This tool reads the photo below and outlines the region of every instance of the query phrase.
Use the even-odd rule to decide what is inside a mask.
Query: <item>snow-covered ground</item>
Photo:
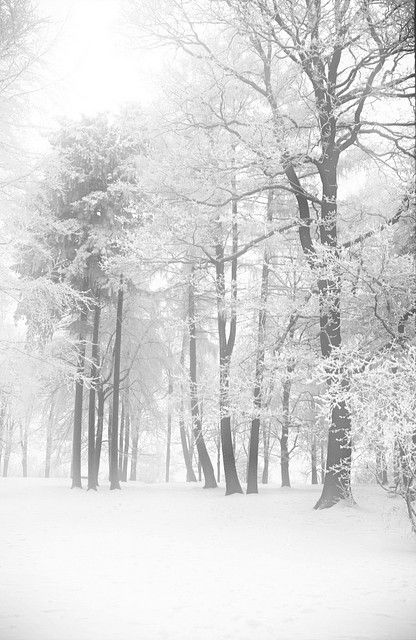
[[[194,486],[129,484],[120,492],[110,492],[106,486],[96,493],[68,489],[68,481],[33,479],[0,479],[0,499],[2,522],[0,529],[0,640],[377,640],[416,640],[416,542],[411,536],[400,500],[390,498],[377,488],[356,488],[355,494],[360,506],[339,505],[329,510],[317,512],[311,510],[320,488],[307,487],[287,490],[269,486],[258,495],[224,497],[222,489],[206,491]]]

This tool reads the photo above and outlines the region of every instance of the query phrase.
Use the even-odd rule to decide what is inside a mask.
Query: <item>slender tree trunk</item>
[[[110,464],[111,471],[110,490],[120,489],[118,462],[118,437],[119,415],[120,381],[121,342],[122,334],[123,297],[123,288],[121,280],[118,295],[116,323],[116,332],[114,350],[114,363],[113,386],[113,411],[112,416],[111,439]]]
[[[128,472],[129,449],[130,445],[130,420],[129,399],[128,388],[126,394],[126,409],[124,435],[124,451],[123,455],[122,476],[121,478],[123,482],[127,482]]]
[[[137,470],[138,448],[139,430],[139,426],[138,422],[139,418],[137,415],[137,420],[134,420],[133,424],[132,439],[131,459],[130,474],[130,481],[136,481],[137,477]]]
[[[325,462],[324,445],[322,441],[320,443],[320,456],[321,476],[321,484],[324,484],[325,476],[325,466],[326,466]]]
[[[220,433],[219,433],[217,441],[217,482],[219,483],[221,479],[221,438]]]
[[[180,388],[179,419],[179,427],[182,450],[186,469],[186,482],[197,482],[192,462],[193,454],[188,444],[187,432],[185,425],[184,391],[184,387],[181,379]],[[180,359],[181,371],[182,373],[184,371],[185,359],[185,352],[186,348],[188,331],[184,330],[182,338],[181,353]],[[188,315],[188,310],[185,316],[186,318]],[[185,306],[188,307],[188,301]]]
[[[270,256],[267,246],[264,251],[263,259],[261,283],[260,304],[258,318],[257,345],[255,371],[255,380],[253,392],[253,416],[251,425],[247,473],[247,494],[252,493],[258,493],[258,464],[261,414],[262,406],[262,391],[264,372],[265,346],[265,338],[267,314],[267,303],[269,286]],[[267,222],[271,222],[273,218],[273,191],[269,190],[267,209]]]
[[[83,395],[84,387],[83,378],[85,366],[85,350],[86,348],[84,334],[84,328],[87,318],[87,311],[83,310],[80,317],[81,327],[79,338],[77,361],[77,374],[75,386],[75,397],[74,416],[73,433],[72,456],[72,488],[82,488],[81,473],[81,453],[82,431],[83,407]]]
[[[6,441],[4,454],[3,473],[3,477],[8,477],[8,470],[11,452],[12,450],[12,441],[14,428],[14,424],[10,416],[7,420],[6,429]]]
[[[213,488],[217,487],[215,476],[211,460],[207,450],[202,431],[202,426],[198,398],[197,373],[196,338],[195,304],[194,289],[194,270],[192,266],[189,282],[188,292],[189,298],[188,316],[189,326],[189,361],[190,375],[189,379],[190,387],[190,397],[193,432],[198,453],[198,458],[202,467],[205,481],[204,488]]]
[[[281,487],[290,487],[289,462],[289,456],[288,443],[290,424],[290,406],[291,380],[290,378],[286,378],[283,383],[283,399],[282,401],[283,417],[282,431],[280,440],[281,456]],[[293,370],[293,365],[289,364],[286,371],[290,374]]]
[[[8,474],[8,470],[11,452],[11,448],[10,448],[6,445],[4,457],[3,467],[3,471],[2,476],[7,478]]]
[[[109,480],[111,485],[112,469],[112,459],[111,455],[112,449],[112,425],[113,407],[113,403],[112,396],[110,396],[108,416],[108,453],[109,475]]]
[[[51,405],[48,419],[46,427],[46,440],[45,463],[45,478],[49,478],[51,470],[52,442],[53,421],[54,409],[54,401],[52,397],[51,401]]]
[[[388,485],[387,464],[385,452],[383,449],[376,452],[376,467],[377,479],[380,484],[384,485]]]
[[[94,463],[95,483],[98,487],[99,472],[101,456],[103,434],[104,416],[105,395],[103,387],[102,380],[100,379],[96,390],[98,403],[97,408],[97,425],[95,447],[95,458]]]
[[[5,404],[0,398],[0,469],[1,467],[1,463],[3,451],[4,441],[5,424],[6,420],[6,408]]]
[[[216,283],[217,305],[217,321],[219,341],[219,356],[220,374],[219,378],[220,394],[220,428],[224,471],[226,486],[226,495],[243,492],[238,477],[232,439],[229,390],[231,357],[235,343],[237,316],[236,310],[237,298],[237,257],[231,261],[231,310],[229,334],[228,339],[226,333],[227,325],[225,291],[225,273],[223,260],[224,256],[224,247],[219,241],[216,246]],[[237,202],[233,199],[232,206],[232,233],[233,241],[232,246],[233,254],[237,253],[238,245],[237,214]],[[236,191],[235,178],[232,182],[233,191]]]
[[[179,424],[180,436],[183,455],[186,468],[186,482],[197,482],[194,470],[192,464],[192,459],[191,455],[189,451],[184,419],[184,414],[183,397],[181,397],[180,403]]]
[[[96,397],[96,389],[99,372],[99,332],[101,308],[98,300],[95,305],[93,325],[91,360],[91,386],[89,392],[88,423],[88,490],[97,490],[96,455],[95,449],[96,443],[95,405]]]
[[[318,484],[317,463],[317,441],[316,436],[317,435],[313,434],[311,444],[311,482],[313,485]]]
[[[270,421],[263,421],[263,426],[262,430],[263,436],[263,465],[262,480],[262,484],[268,484],[269,480],[269,469],[270,447]]]
[[[170,479],[170,471],[171,449],[172,420],[171,398],[173,391],[173,386],[171,374],[169,371],[168,378],[168,404],[167,427],[167,440],[166,449],[165,472],[165,482],[168,483]]]
[[[122,479],[123,456],[124,446],[124,440],[125,418],[125,404],[124,399],[122,396],[121,407],[121,413],[119,433],[118,454],[118,460],[119,478]]]
[[[25,418],[21,427],[21,439],[22,461],[22,475],[26,478],[28,474],[28,424],[26,418]]]

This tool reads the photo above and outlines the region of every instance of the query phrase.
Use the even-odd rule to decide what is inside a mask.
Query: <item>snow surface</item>
[[[409,530],[400,499],[390,498],[377,487],[365,487],[354,490],[359,506],[339,505],[329,510],[317,512],[311,510],[320,488],[307,487],[294,489],[264,488],[259,496],[234,495],[225,498],[221,489],[204,491],[199,486],[128,484],[119,492],[103,487],[98,493],[69,489],[67,480],[19,479],[0,479],[1,524],[0,531],[0,640],[401,640],[416,640],[416,543]]]

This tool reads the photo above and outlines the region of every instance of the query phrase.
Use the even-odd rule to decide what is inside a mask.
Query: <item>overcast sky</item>
[[[51,20],[49,31],[51,43],[46,58],[46,71],[49,81],[47,91],[50,103],[51,116],[67,115],[74,118],[82,113],[89,114],[104,110],[112,110],[129,101],[147,102],[151,99],[154,74],[160,60],[157,52],[134,51],[128,44],[123,29],[122,0],[38,0],[40,11]]]

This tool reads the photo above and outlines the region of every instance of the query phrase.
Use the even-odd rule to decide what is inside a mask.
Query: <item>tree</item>
[[[341,348],[341,304],[343,275],[338,265],[340,216],[337,197],[340,161],[354,145],[377,158],[377,138],[389,141],[389,147],[382,155],[393,169],[398,153],[403,163],[409,156],[412,136],[409,132],[410,119],[406,114],[396,122],[386,122],[374,100],[396,101],[412,99],[412,72],[409,68],[409,57],[412,51],[410,4],[387,2],[304,3],[257,1],[228,0],[224,2],[203,3],[193,6],[183,2],[162,2],[164,10],[171,20],[154,20],[150,30],[165,43],[169,42],[191,55],[217,79],[240,83],[256,97],[260,121],[264,121],[264,135],[250,137],[253,129],[244,122],[231,118],[221,102],[219,109],[211,108],[212,126],[221,127],[252,151],[256,167],[262,167],[266,180],[255,184],[237,197],[244,198],[270,188],[290,191],[295,196],[298,212],[296,218],[300,242],[306,259],[316,278],[319,301],[321,354],[329,362],[333,353]],[[327,467],[322,495],[315,508],[329,507],[350,494],[351,442],[351,420],[348,406],[342,400],[333,406],[328,440]],[[278,106],[297,99],[303,106],[288,113],[288,108]],[[315,196],[308,187],[320,186],[321,196]],[[269,108],[270,122],[264,120],[264,104]],[[283,75],[292,80],[283,87],[279,81]],[[202,27],[207,23],[219,27],[208,30]],[[311,212],[311,205],[317,206],[315,219]],[[274,179],[285,175],[286,184]],[[237,195],[233,192],[228,201],[235,201]]]

